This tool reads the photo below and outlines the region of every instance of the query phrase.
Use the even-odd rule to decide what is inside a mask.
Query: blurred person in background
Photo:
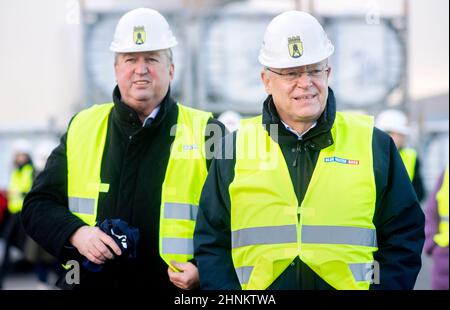
[[[4,279],[10,267],[10,247],[15,246],[20,249],[23,250],[26,237],[25,231],[23,229],[20,217],[25,195],[30,191],[35,173],[31,157],[31,145],[25,140],[17,140],[13,146],[14,157],[13,162],[14,167],[11,176],[8,188],[7,200],[8,202],[8,217],[7,217],[3,233],[3,237],[5,242],[2,264],[0,267],[0,288],[4,287],[3,286]]]
[[[413,289],[421,264],[421,256],[424,239],[424,216],[394,142],[387,134],[376,128],[372,117],[336,111],[337,103],[328,82],[331,72],[328,60],[335,49],[320,24],[312,15],[299,11],[289,11],[276,16],[267,27],[259,57],[262,66],[261,77],[268,95],[263,104],[261,116],[241,121],[238,131],[225,137],[222,148],[213,162],[203,189],[194,237],[195,257],[198,263],[201,289],[245,289],[322,290]]]
[[[421,165],[416,150],[406,146],[406,141],[408,136],[411,132],[411,129],[408,125],[408,120],[405,114],[399,110],[389,109],[383,111],[377,116],[375,126],[389,134],[393,140],[399,152],[415,191],[419,202],[423,200],[426,194],[421,173]]]
[[[447,166],[444,172],[439,178],[433,191],[429,198],[427,209],[425,210],[426,220],[426,225],[425,229],[426,235],[426,240],[424,249],[427,254],[432,256],[433,261],[431,281],[432,290],[449,290],[449,167]]]
[[[33,264],[36,276],[38,280],[37,289],[54,289],[54,285],[49,282],[49,278],[50,272],[54,272],[58,276],[62,275],[63,269],[58,262],[55,257],[51,255],[46,251],[30,237],[27,235],[24,246],[24,256],[27,261]],[[33,160],[35,168],[35,173],[36,177],[43,171],[49,155],[56,146],[55,144],[48,142],[40,143],[33,154]]]
[[[36,180],[30,193],[26,196],[22,219],[26,230],[33,239],[63,263],[73,260],[80,262],[79,281],[68,281],[71,270],[57,282],[62,289],[91,289],[98,288],[131,289],[135,288],[152,289],[192,289],[198,287],[198,272],[193,257],[193,234],[201,189],[207,174],[212,143],[210,139],[220,139],[225,129],[210,113],[190,108],[174,101],[170,93],[170,85],[175,73],[171,48],[178,44],[165,18],[156,10],[140,8],[128,12],[119,19],[110,48],[115,54],[114,70],[117,84],[112,94],[113,103],[95,105],[76,114],[72,119],[59,145],[51,154],[44,170]]]
[[[236,131],[239,127],[239,124],[242,117],[239,113],[229,110],[231,111],[226,111],[219,115],[218,119],[227,129],[230,132]]]
[[[3,229],[6,216],[7,212],[7,192],[2,190],[0,190],[0,238],[2,235]]]

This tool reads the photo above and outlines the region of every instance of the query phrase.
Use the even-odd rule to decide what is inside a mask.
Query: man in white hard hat
[[[401,111],[392,109],[388,109],[381,112],[376,119],[375,126],[389,134],[393,140],[397,148],[402,159],[419,201],[422,201],[425,195],[425,191],[420,170],[420,162],[418,158],[416,150],[410,147],[406,147],[406,140],[411,131],[411,129],[408,124],[407,116]]]
[[[94,106],[75,115],[59,145],[50,156],[45,169],[39,176],[26,200],[22,219],[28,233],[50,253],[58,257],[63,263],[74,259],[81,263],[79,281],[73,281],[73,269],[57,283],[64,288],[123,288],[168,289],[176,287],[189,290],[198,286],[198,272],[193,260],[193,234],[200,193],[207,173],[212,143],[205,142],[207,134],[212,139],[219,139],[224,128],[208,113],[190,108],[174,101],[170,95],[170,85],[175,71],[171,48],[178,44],[165,18],[156,10],[140,8],[126,13],[118,22],[110,48],[115,54],[114,68],[117,85],[113,92],[113,103]]]
[[[373,119],[367,116],[336,112],[335,96],[327,84],[331,71],[328,61],[334,49],[322,27],[314,17],[304,12],[290,10],[275,17],[267,27],[259,57],[263,68],[261,75],[268,96],[263,105],[262,116],[242,121],[238,131],[224,139],[224,157],[215,159],[204,186],[194,237],[195,257],[198,262],[201,288],[208,289],[413,289],[421,264],[421,253],[424,240],[424,217],[395,145],[387,134],[374,128]]]

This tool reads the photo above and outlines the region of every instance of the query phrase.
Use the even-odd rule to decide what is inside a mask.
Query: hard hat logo
[[[292,58],[298,58],[302,56],[303,52],[303,47],[302,42],[299,36],[296,36],[288,38],[288,43],[289,53]]]
[[[133,39],[135,43],[135,44],[140,45],[145,43],[146,38],[146,34],[144,26],[137,26],[139,27],[134,27],[133,35]]]

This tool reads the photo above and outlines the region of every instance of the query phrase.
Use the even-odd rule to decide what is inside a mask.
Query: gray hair
[[[168,48],[168,49],[163,50],[165,55],[166,55],[166,58],[168,62],[168,65],[172,65],[173,63],[173,53],[171,49],[172,48]]]

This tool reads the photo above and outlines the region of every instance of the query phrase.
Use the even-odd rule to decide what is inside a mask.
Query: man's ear
[[[117,83],[117,78],[118,72],[117,71],[118,65],[116,62],[114,65],[114,75],[116,83]]]
[[[261,72],[261,78],[263,82],[264,86],[265,89],[267,94],[271,95],[271,82],[270,77],[266,70],[264,68]]]
[[[169,73],[170,79],[172,82],[174,75],[175,68],[174,64],[171,64],[169,68]]]

